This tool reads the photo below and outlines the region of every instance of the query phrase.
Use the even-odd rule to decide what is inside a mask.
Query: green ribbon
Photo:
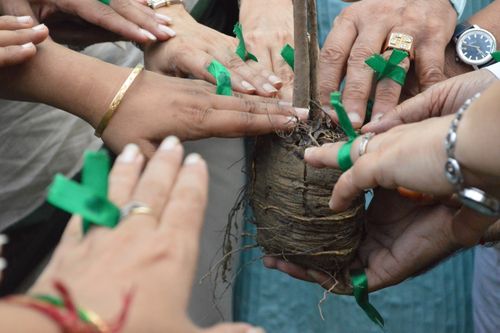
[[[54,306],[58,308],[64,308],[65,306],[63,300],[57,297],[49,295],[34,295],[33,298],[42,302],[47,303]],[[77,309],[78,315],[81,321],[85,322],[86,323],[91,323],[91,321],[86,312],[80,309]]]
[[[350,120],[341,101],[341,92],[333,92],[331,95],[331,104],[335,111],[338,117],[340,126],[344,132],[348,137],[348,141],[343,145],[339,151],[337,159],[338,161],[339,167],[342,171],[346,171],[352,167],[353,163],[350,154],[351,148],[354,141],[358,136],[358,135],[354,129]]]
[[[82,175],[82,185],[92,190],[95,194],[100,196],[103,198],[107,198],[108,192],[108,181],[110,166],[110,159],[108,154],[104,150],[95,152],[91,151],[85,152],[84,159],[84,163]],[[84,219],[83,222],[83,233],[86,234],[90,228],[92,222]]]
[[[496,62],[500,62],[500,51],[494,51],[496,52],[492,52],[491,55]]]
[[[111,1],[112,0],[97,0],[104,4],[109,6]]]
[[[281,51],[281,55],[282,57],[289,66],[294,70],[294,64],[295,52],[293,47],[288,44],[286,45],[285,45]]]
[[[392,53],[388,60],[386,60],[379,54],[375,54],[365,60],[365,63],[373,69],[377,74],[377,81],[378,81],[384,78],[389,78],[397,83],[402,86],[404,85],[406,77],[406,73],[405,69],[399,66],[399,65],[404,59],[408,57],[408,53],[401,50],[395,49]]]
[[[217,83],[217,88],[216,93],[219,95],[232,96],[231,76],[229,72],[226,67],[225,67],[220,63],[216,60],[213,60],[207,69],[215,78]]]
[[[244,61],[251,60],[258,62],[258,61],[257,57],[253,54],[249,52],[248,52],[244,38],[241,25],[238,21],[238,23],[236,23],[234,27],[233,32],[238,39],[239,43],[236,50],[236,54]]]
[[[369,302],[368,283],[366,273],[362,270],[352,270],[350,274],[351,274],[351,280],[353,287],[353,293],[357,303],[364,311],[369,318],[376,324],[383,329],[384,325],[384,319],[373,305]]]

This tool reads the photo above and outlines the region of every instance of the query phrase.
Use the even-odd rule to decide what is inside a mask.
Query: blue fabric
[[[461,20],[466,20],[471,16],[478,11],[479,11],[494,1],[495,0],[468,0],[463,13],[461,17]]]

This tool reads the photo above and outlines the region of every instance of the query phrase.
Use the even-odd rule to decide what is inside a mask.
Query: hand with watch
[[[495,37],[491,32],[476,25],[472,25],[467,22],[465,22],[458,25],[456,28],[453,39],[456,44],[456,52],[457,60],[471,66],[476,70],[495,63],[495,60],[492,58],[491,53],[496,51],[497,43]]]

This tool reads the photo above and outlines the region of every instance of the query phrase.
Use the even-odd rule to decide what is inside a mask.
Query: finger
[[[163,213],[164,206],[169,199],[177,178],[181,165],[183,153],[182,147],[178,138],[171,135],[163,141],[158,150],[148,164],[132,196],[132,201],[141,203],[150,208],[152,212],[150,216],[152,218],[145,221],[143,216],[136,215],[130,216],[127,220],[127,224],[133,224],[134,220],[137,220],[137,225],[144,227],[145,222],[155,227]]]
[[[387,34],[385,30],[374,28],[372,30],[363,34],[358,37],[353,46],[349,57],[346,77],[345,88],[343,92],[343,103],[350,119],[355,128],[360,128],[363,124],[366,112],[367,102],[370,96],[372,83],[374,75],[373,70],[365,64],[365,60],[374,54],[379,53]]]
[[[242,323],[223,323],[207,329],[202,330],[202,332],[207,333],[265,333],[265,332],[262,328],[254,327],[248,324]]]
[[[158,24],[154,11],[149,8],[144,6],[140,9],[130,0],[112,0],[110,3],[110,7],[123,17],[136,24],[152,34],[161,41],[165,41],[172,37],[175,37],[176,34],[174,30],[162,24]]]
[[[77,216],[78,215],[73,215],[68,224],[61,238],[58,248],[61,249],[65,249],[69,247],[73,246],[77,244],[82,240],[83,236],[82,221],[81,217]]]
[[[419,80],[420,90],[423,91],[435,84],[446,79],[446,75],[444,74],[445,56],[444,56],[447,43],[431,40],[427,43],[418,45],[415,51],[415,69],[418,80]]]
[[[33,26],[34,22],[31,16],[10,16],[4,15],[6,16],[0,16],[0,30],[17,30],[22,29],[29,28]]]
[[[255,72],[260,73],[261,77],[267,79],[275,88],[279,90],[283,85],[283,80],[269,69],[270,69],[274,68],[272,66],[268,67],[265,66],[261,59],[262,58],[259,58],[259,62],[257,62],[250,60],[245,63]],[[263,84],[265,83],[267,82],[263,82]]]
[[[331,290],[335,285],[335,278],[325,273],[314,270],[307,270],[307,274],[312,280],[312,281],[317,283],[322,287],[327,290]]]
[[[345,73],[348,58],[357,35],[357,29],[354,22],[341,14],[334,21],[333,28],[329,34],[320,53],[319,64],[319,82],[321,103],[326,106],[330,106],[330,94],[335,91],[339,90],[340,85]]]
[[[454,217],[452,227],[453,233],[458,243],[465,247],[471,247],[477,245],[489,227],[496,222],[497,218],[487,217],[476,212],[464,206],[457,213]]]
[[[21,46],[16,46],[0,47],[0,67],[16,65],[24,62],[33,57],[36,53],[36,46],[32,43],[28,43]]]
[[[5,14],[17,16],[29,16],[33,19],[34,23],[38,22],[29,2],[27,1],[20,0],[18,1],[3,1],[2,6],[2,10],[3,14]]]
[[[199,127],[200,138],[211,137],[220,137],[233,138],[247,136],[262,135],[279,131],[289,131],[296,127],[298,122],[296,117],[271,114],[256,114],[244,112],[237,112],[226,110],[206,110],[201,123],[194,125]]]
[[[384,78],[377,83],[375,94],[375,99],[372,112],[372,119],[380,119],[381,116],[391,110],[398,105],[402,89],[402,86],[397,83],[389,78]],[[410,65],[410,61],[408,57],[398,66],[404,68],[405,72],[408,72]],[[390,55],[392,54],[392,50],[387,50],[383,55],[386,60],[389,59]]]
[[[147,3],[141,3],[137,1],[133,1],[134,6],[147,15],[153,19],[154,19],[159,23],[166,25],[169,25],[173,23],[173,19],[169,16],[164,14],[158,13],[157,13],[148,6]]]
[[[109,179],[109,186],[108,195],[110,200],[115,203],[118,207],[122,207],[130,201],[135,188],[138,182],[144,162],[144,155],[142,155],[138,146],[134,144],[128,144],[118,157],[111,171]]]
[[[49,32],[46,26],[41,24],[32,28],[10,31],[6,30],[0,31],[0,47],[4,46],[19,45],[23,45],[29,43],[37,44],[41,42],[47,38]]]
[[[312,277],[307,274],[307,270],[304,268],[298,265],[282,260],[278,260],[276,268],[280,271],[285,273],[294,278],[297,279],[310,282],[315,282],[315,281]]]

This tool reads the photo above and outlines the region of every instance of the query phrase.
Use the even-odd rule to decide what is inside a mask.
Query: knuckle
[[[331,65],[335,65],[342,64],[348,56],[348,52],[341,47],[337,44],[333,44],[335,45],[328,46],[323,49],[320,54],[320,60],[319,58],[320,63]]]
[[[367,96],[369,92],[369,84],[367,81],[363,81],[358,79],[350,82],[346,85],[345,92],[345,100],[367,99]]]
[[[425,85],[429,85],[443,80],[445,79],[445,75],[440,67],[434,64],[430,64],[423,67],[420,72],[420,79],[421,83]]]
[[[233,69],[237,69],[241,68],[245,66],[245,63],[238,57],[233,55],[229,55],[225,60],[224,62],[225,62],[227,67]]]
[[[354,48],[353,47],[352,51],[349,56],[348,60],[348,64],[356,66],[363,65],[366,59],[376,53],[377,53],[374,49],[368,46],[358,46]]]

